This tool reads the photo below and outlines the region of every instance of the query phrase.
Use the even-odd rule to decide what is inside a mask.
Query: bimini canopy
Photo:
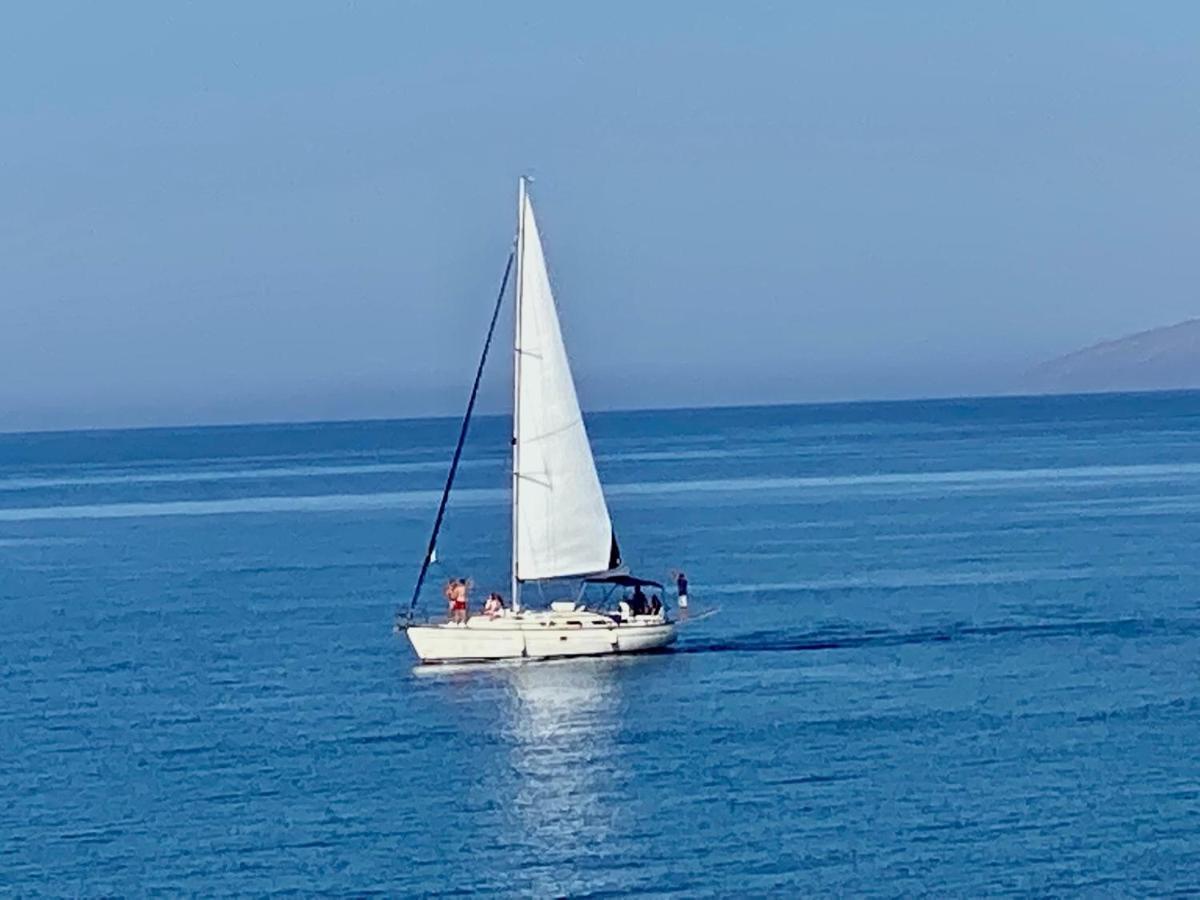
[[[584,579],[587,583],[600,584],[609,584],[624,587],[654,587],[660,589],[664,588],[661,583],[651,580],[639,578],[628,574],[619,574]]]

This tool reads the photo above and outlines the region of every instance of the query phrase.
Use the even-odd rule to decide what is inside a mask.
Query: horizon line
[[[692,411],[881,405],[895,405],[924,402],[943,402],[959,400],[984,400],[1124,396],[1183,393],[1200,393],[1200,387],[1056,392],[1052,391],[1040,392],[1019,391],[976,394],[934,394],[897,398],[875,398],[867,397],[844,400],[820,400],[748,403],[717,403],[705,405],[684,404],[643,407],[609,407],[584,411],[584,416],[595,415]],[[85,434],[269,427],[359,424],[363,423],[461,421],[462,414],[441,414],[412,416],[398,415],[339,418],[234,420],[218,422],[112,426],[89,426],[73,428],[21,429],[0,428],[0,437],[23,436]],[[510,415],[509,411],[476,413],[476,417],[492,417]]]

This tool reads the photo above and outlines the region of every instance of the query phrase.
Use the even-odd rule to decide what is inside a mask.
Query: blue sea
[[[588,420],[625,559],[650,578],[685,568],[692,582],[692,616],[673,651],[644,657],[422,669],[391,624],[412,588],[459,423],[453,419],[0,435],[0,893],[74,895],[456,894],[610,896],[1017,894],[1149,895],[1200,890],[1200,394],[1176,393],[608,413]],[[423,611],[439,615],[438,581],[469,574],[482,591],[508,588],[507,422],[483,417],[474,426]]]

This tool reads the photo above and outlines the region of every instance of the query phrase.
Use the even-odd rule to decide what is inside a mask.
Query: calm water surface
[[[458,423],[423,421],[0,436],[0,890],[19,894],[509,893],[513,894],[1020,893],[1146,894],[1200,890],[1200,394],[906,403],[597,415],[589,423],[626,559],[647,576],[687,568],[697,611],[720,611],[687,627],[675,652],[652,657],[417,671],[407,644],[390,633],[392,614],[411,588]],[[478,422],[440,551],[446,574],[471,574],[483,590],[507,585],[508,521],[503,420]]]

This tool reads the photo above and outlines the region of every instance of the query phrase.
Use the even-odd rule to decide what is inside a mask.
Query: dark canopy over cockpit
[[[655,588],[662,589],[663,585],[656,581],[640,578],[626,574],[616,574],[593,577],[584,580],[589,584],[606,584],[630,588],[640,586],[645,587],[649,586]]]

